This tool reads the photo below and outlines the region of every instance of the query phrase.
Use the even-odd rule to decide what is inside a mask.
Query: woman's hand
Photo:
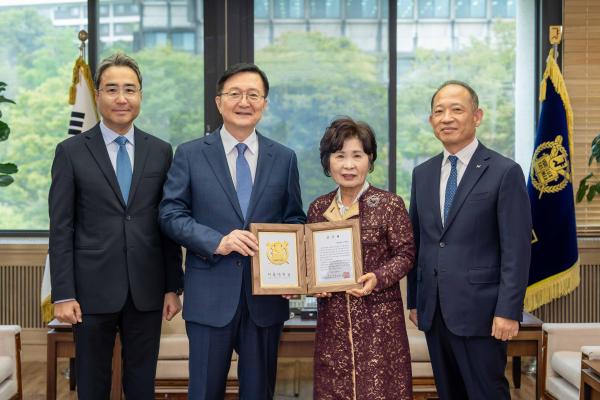
[[[358,279],[357,283],[363,283],[363,287],[360,289],[351,289],[345,292],[358,298],[369,295],[373,291],[377,284],[377,278],[375,274],[371,272],[363,275]]]

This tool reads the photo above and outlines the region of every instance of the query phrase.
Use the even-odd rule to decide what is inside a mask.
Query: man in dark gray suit
[[[510,399],[508,383],[504,376],[507,356],[507,341],[518,334],[530,260],[531,213],[522,170],[518,164],[487,148],[476,139],[475,133],[483,118],[483,112],[479,107],[477,94],[467,83],[449,80],[437,90],[432,98],[430,121],[436,136],[444,146],[443,152],[415,168],[413,172],[410,212],[417,248],[418,265],[408,275],[408,306],[411,320],[425,332],[438,392],[441,399]]]
[[[182,287],[181,249],[161,234],[158,224],[158,205],[161,199],[163,184],[172,159],[172,150],[169,144],[135,127],[132,123],[139,113],[142,97],[142,77],[134,60],[122,54],[117,54],[101,62],[96,75],[96,102],[103,121],[90,130],[58,144],[52,168],[52,182],[49,195],[50,227],[50,255],[52,294],[57,320],[72,323],[76,350],[76,374],[79,399],[108,399],[110,390],[112,352],[117,331],[120,335],[123,352],[123,386],[127,399],[154,399],[154,381],[160,336],[161,315],[169,320],[182,308],[177,293]]]

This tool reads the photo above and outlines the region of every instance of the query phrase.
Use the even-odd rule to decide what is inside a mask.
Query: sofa
[[[542,325],[543,335],[543,349],[544,355],[542,369],[542,391],[544,399],[569,400],[578,400],[581,377],[581,366],[582,354],[586,357],[598,357],[600,352],[600,323],[546,323]]]
[[[21,330],[19,326],[15,325],[0,325],[0,400],[18,399],[22,399],[21,361],[21,349],[20,334]]]

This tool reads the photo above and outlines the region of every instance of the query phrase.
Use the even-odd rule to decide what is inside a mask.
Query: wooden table
[[[75,357],[75,348],[71,324],[65,324],[53,319],[48,325],[49,330],[47,336],[47,392],[46,399],[51,400],[56,400],[57,378],[57,359],[60,357],[72,359]],[[111,396],[111,400],[120,400],[122,387],[121,378],[121,346],[119,337],[117,334],[113,356],[113,364]],[[73,383],[76,375],[72,363],[71,363],[70,378]],[[75,385],[71,385],[72,391]]]
[[[515,388],[520,388],[521,378],[521,356],[532,356],[536,358],[536,395],[535,399],[540,399],[542,387],[542,380],[541,378],[543,359],[542,343],[543,345],[542,321],[529,313],[524,312],[522,322],[517,336],[508,342],[508,356],[513,357],[512,371],[513,381]]]
[[[582,363],[580,400],[600,400],[600,360],[583,360]]]
[[[536,357],[537,362],[536,375],[536,399],[540,399],[542,379],[541,379],[542,357],[543,359],[542,346],[543,337],[542,332],[542,321],[531,314],[524,312],[519,334],[508,343],[508,355],[513,357],[513,382],[516,388],[520,388],[521,378],[521,356],[531,356]],[[299,317],[295,317],[285,322],[279,347],[279,356],[294,358],[307,357],[312,358],[314,353],[314,348],[316,321],[312,320],[302,321]]]

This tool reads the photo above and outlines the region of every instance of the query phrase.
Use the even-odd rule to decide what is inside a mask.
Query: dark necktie
[[[244,155],[244,154],[248,147],[243,142],[236,145],[238,153],[236,161],[236,190],[238,199],[244,219],[246,219],[246,215],[252,190],[252,179],[249,165]]]
[[[125,203],[127,203],[128,199],[132,176],[132,167],[130,158],[126,149],[127,138],[123,136],[120,136],[114,140],[119,146],[116,163],[116,173],[120,189]]]
[[[448,177],[445,194],[444,211],[444,226],[446,223],[448,214],[450,209],[452,205],[453,200],[457,190],[457,163],[458,159],[456,155],[451,155],[447,157],[451,164],[451,168],[449,177]]]

